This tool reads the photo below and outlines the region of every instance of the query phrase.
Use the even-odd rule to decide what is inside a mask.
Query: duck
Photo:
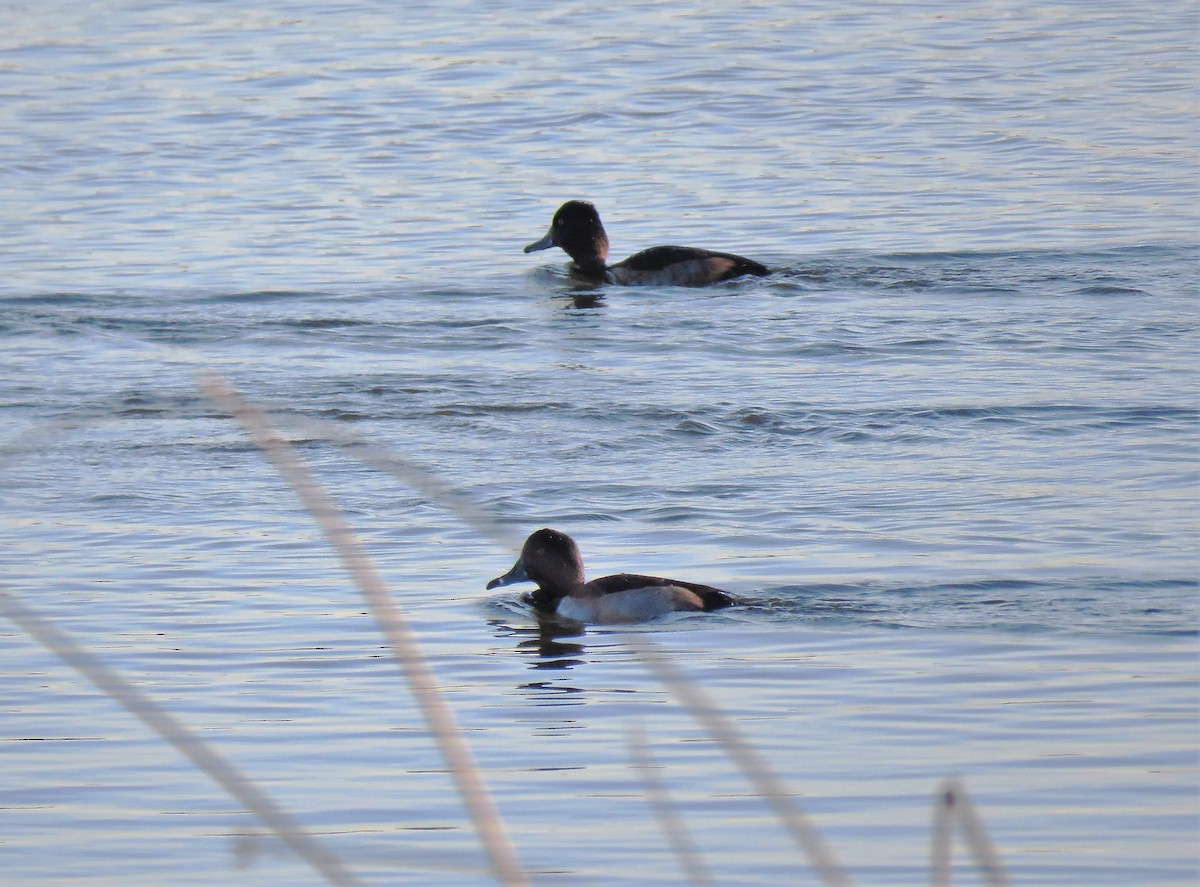
[[[609,242],[598,212],[591,202],[571,199],[558,209],[545,236],[523,248],[526,254],[557,246],[571,256],[570,276],[591,286],[607,283],[626,286],[653,286],[658,285],[703,286],[746,275],[765,276],[770,272],[764,265],[741,256],[691,247],[657,246],[638,252],[614,265],[607,265]]]
[[[488,582],[488,590],[524,581],[535,582],[539,587],[522,598],[540,613],[583,624],[609,624],[642,622],[674,612],[707,612],[732,606],[737,602],[729,593],[706,585],[660,577],[622,573],[586,581],[581,553],[575,541],[569,535],[554,529],[542,528],[529,535],[513,568],[507,573]]]

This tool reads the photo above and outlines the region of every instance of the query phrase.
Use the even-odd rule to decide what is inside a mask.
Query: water
[[[1016,884],[1193,884],[1198,870],[1197,491],[1195,8],[1181,3],[1137,11],[1109,4],[812,7],[629,5],[606,13],[568,4],[336,7],[301,3],[262,11],[219,5],[42,5],[11,10],[0,44],[0,193],[4,587],[15,590],[247,770],[369,883],[487,883],[482,856],[438,754],[363,602],[296,497],[241,431],[198,392],[195,373],[211,367],[272,410],[344,510],[413,623],[487,778],[535,884],[683,884],[628,757],[626,729],[641,723],[719,883],[801,883],[812,874],[734,765],[635,657],[623,632],[542,633],[513,588],[484,593],[529,530],[553,525],[577,537],[592,575],[625,569],[687,577],[735,592],[741,608],[644,627],[768,755],[858,884],[925,884],[932,798],[946,776],[964,780]],[[12,884],[311,883],[316,878],[173,750],[7,622],[0,647],[3,877]],[[704,289],[571,290],[557,254],[521,254],[567,197],[596,200],[619,256],[664,241],[733,250],[771,264],[776,275]],[[349,432],[414,460],[492,514],[509,540],[500,542],[325,435]]]

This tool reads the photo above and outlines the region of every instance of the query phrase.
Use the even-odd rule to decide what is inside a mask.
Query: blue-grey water
[[[7,4],[0,39],[0,518],[6,555],[1,582],[232,758],[369,884],[489,883],[482,852],[416,705],[359,594],[296,495],[232,419],[199,392],[197,375],[214,370],[270,411],[350,520],[427,652],[534,884],[685,884],[627,750],[627,730],[639,724],[717,884],[817,883],[812,870],[722,749],[645,668],[621,631],[543,632],[513,587],[485,593],[530,530],[553,525],[578,539],[592,575],[623,570],[677,575],[729,589],[739,608],[639,627],[706,689],[778,771],[857,884],[927,884],[933,796],[947,776],[965,783],[1014,885],[1193,885],[1200,868],[1198,575],[1197,7],[1191,2],[861,4],[499,3],[377,4]],[[0,624],[0,882],[16,884],[298,884],[319,879],[174,750],[11,623]],[[573,289],[559,253],[522,254],[566,198],[596,201],[618,256],[667,242],[743,252],[776,272],[707,288]],[[347,435],[412,461],[487,514],[508,542],[378,463]],[[981,878],[960,845],[958,878]]]

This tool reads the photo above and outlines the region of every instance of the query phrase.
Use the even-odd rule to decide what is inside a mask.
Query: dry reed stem
[[[950,887],[952,875],[952,860],[954,815],[953,798],[942,785],[934,802],[930,841],[930,887]]]
[[[690,679],[647,638],[626,635],[631,647],[657,678],[714,738],[770,807],[823,882],[830,887],[850,887],[852,882],[814,826],[809,823],[794,797],[760,753],[743,738],[734,721],[714,704],[695,681]]]
[[[985,882],[992,887],[1007,887],[1010,883],[1002,863],[988,835],[982,819],[966,791],[965,786],[958,780],[951,779],[945,781],[940,788],[935,802],[933,830],[931,837],[931,884],[935,887],[950,887],[952,874],[952,848],[953,828],[956,823],[974,859]]]
[[[199,387],[210,400],[233,416],[291,486],[329,540],[367,602],[399,665],[435,738],[471,817],[496,879],[505,885],[524,885],[528,883],[472,755],[404,614],[393,602],[377,570],[341,512],[296,453],[292,446],[274,433],[264,412],[241,397],[220,374],[208,370],[199,379]]]
[[[468,526],[507,549],[519,549],[524,541],[475,502],[432,472],[398,453],[381,446],[330,421],[317,420],[288,415],[272,414],[272,419],[279,423],[343,447],[350,455],[406,484],[427,499],[450,512]]]
[[[656,771],[657,767],[648,743],[644,728],[639,723],[628,728],[627,737],[632,763],[658,823],[690,884],[704,886],[715,884],[710,871],[671,799],[664,780],[660,779]]]
[[[120,674],[30,608],[11,591],[0,589],[0,614],[9,619],[156,733],[223,789],[331,884],[350,887],[361,883],[330,850],[319,844],[314,836],[230,762],[145,693],[125,680]]]

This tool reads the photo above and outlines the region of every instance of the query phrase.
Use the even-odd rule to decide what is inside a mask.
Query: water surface
[[[0,39],[0,238],[3,581],[256,777],[368,883],[488,883],[482,855],[434,744],[363,602],[297,498],[229,417],[199,394],[196,372],[212,367],[269,409],[346,513],[415,628],[490,785],[535,884],[683,884],[626,750],[627,729],[640,723],[718,883],[781,884],[811,877],[806,863],[728,757],[634,655],[624,632],[547,632],[510,589],[484,592],[530,530],[552,525],[577,537],[593,576],[624,569],[681,576],[729,589],[741,607],[639,627],[695,678],[779,771],[858,884],[925,884],[933,796],[947,776],[964,780],[1015,884],[1193,884],[1197,865],[1197,376],[1193,8],[1171,3],[1133,14],[1114,4],[833,7],[627,5],[602,15],[572,4],[238,7],[135,4],[21,7]],[[312,883],[316,877],[164,743],[7,622],[2,632],[0,846],[13,884]],[[739,251],[772,265],[774,275],[705,289],[573,289],[556,254],[522,255],[563,199],[596,200],[619,256],[664,241]],[[493,516],[498,538],[329,438],[352,434],[414,461]]]

